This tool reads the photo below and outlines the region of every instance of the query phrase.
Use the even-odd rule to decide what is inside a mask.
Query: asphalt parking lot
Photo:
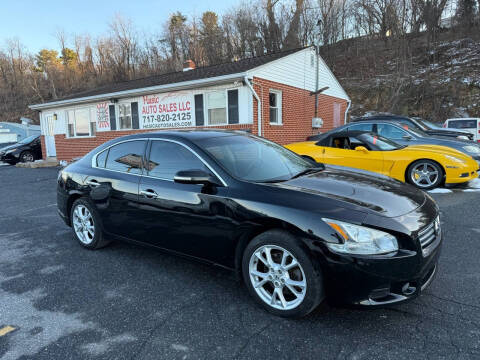
[[[57,214],[55,189],[57,169],[26,169],[4,166],[0,170],[0,359],[235,359],[430,359],[435,358],[480,359],[480,191],[454,191],[432,194],[441,206],[445,240],[437,278],[421,297],[411,302],[387,309],[361,310],[324,305],[302,320],[288,320],[271,316],[255,305],[242,285],[227,271],[133,245],[116,243],[100,251],[89,251],[81,248]]]

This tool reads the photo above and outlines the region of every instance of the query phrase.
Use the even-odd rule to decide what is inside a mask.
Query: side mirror
[[[356,151],[364,153],[368,153],[368,149],[366,147],[362,146],[358,146],[355,148],[355,152]]]
[[[408,141],[410,141],[412,138],[413,137],[409,135],[406,135],[402,136],[402,139]]]
[[[178,183],[187,184],[198,184],[209,185],[222,186],[217,179],[210,174],[202,170],[186,170],[184,171],[180,171],[175,174],[174,178],[174,182]]]

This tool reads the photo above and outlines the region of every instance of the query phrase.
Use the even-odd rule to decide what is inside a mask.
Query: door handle
[[[151,199],[155,199],[159,197],[159,195],[154,191],[150,189],[146,189],[148,190],[142,190],[140,191],[140,195],[142,195],[146,197]]]
[[[91,180],[86,181],[86,184],[91,186],[96,187],[100,185],[101,184],[97,181],[93,179]]]

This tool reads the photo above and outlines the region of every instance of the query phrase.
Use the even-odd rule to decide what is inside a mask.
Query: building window
[[[225,91],[219,91],[215,92],[211,92],[207,93],[207,105],[208,121],[208,125],[223,125],[227,124],[227,100]]]
[[[133,129],[132,128],[132,117],[131,104],[129,103],[121,103],[123,104],[119,104],[119,130]]]
[[[273,90],[272,89],[269,93],[269,97],[270,117],[270,124],[273,124],[278,125],[282,124],[282,95],[281,91]]]
[[[95,136],[96,127],[95,118],[91,116],[90,108],[83,108],[81,109],[73,109],[67,111],[67,133],[68,137],[82,137]]]

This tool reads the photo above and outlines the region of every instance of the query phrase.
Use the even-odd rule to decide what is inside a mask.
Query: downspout
[[[319,85],[319,59],[320,55],[319,52],[319,48],[316,44],[315,48],[316,58],[316,76],[315,95],[315,100],[314,117],[317,118],[318,116],[318,105]]]
[[[257,101],[257,120],[258,132],[258,136],[262,136],[262,124],[261,105],[261,101],[258,95],[255,91],[247,76],[246,77],[245,75],[244,80],[246,84],[249,88],[253,95]]]
[[[347,122],[347,116],[352,103],[352,101],[350,100],[348,100],[347,103],[348,104],[345,112],[344,120],[344,124],[348,123]]]

